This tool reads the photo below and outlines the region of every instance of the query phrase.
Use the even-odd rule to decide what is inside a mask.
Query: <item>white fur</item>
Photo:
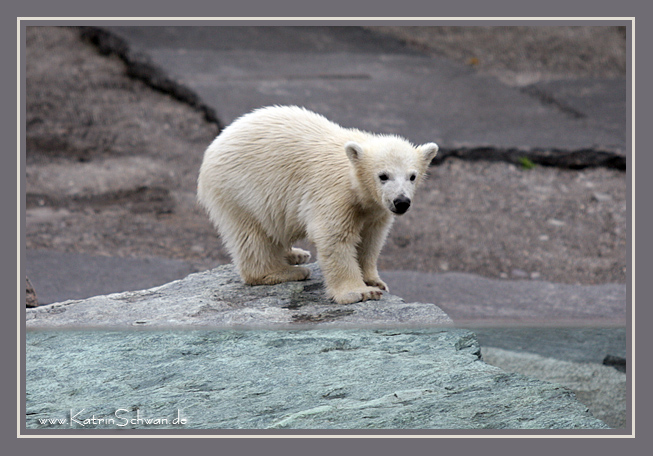
[[[388,287],[379,277],[376,262],[392,222],[397,198],[412,199],[417,186],[438,149],[433,142],[416,148],[400,137],[378,135],[341,127],[321,116],[302,108],[277,106],[259,109],[237,119],[218,136],[206,151],[198,180],[198,198],[218,230],[244,282],[251,284],[272,284],[309,278],[309,270],[296,265],[308,262],[310,253],[291,247],[298,239],[307,238],[315,244],[328,295],[340,304],[379,298]],[[379,177],[381,173],[388,177],[383,183]]]

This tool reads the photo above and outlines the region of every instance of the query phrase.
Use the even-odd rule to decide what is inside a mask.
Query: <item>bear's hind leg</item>
[[[290,265],[297,265],[304,264],[308,263],[311,257],[311,253],[305,250],[298,248],[293,247],[286,255],[286,259]]]
[[[263,239],[258,242],[249,242],[241,251],[238,268],[245,283],[252,285],[272,285],[285,282],[307,280],[310,275],[310,269],[289,264],[284,254],[286,250],[281,246],[272,242],[266,235]],[[252,239],[251,232],[249,238]]]
[[[230,252],[235,265],[244,282],[251,285],[272,285],[284,282],[306,280],[310,275],[310,270],[306,268],[290,265],[287,259],[288,250],[271,239],[254,219],[244,217],[240,214],[239,223],[234,223],[234,219],[228,220],[223,219],[220,224],[220,231],[227,247]]]

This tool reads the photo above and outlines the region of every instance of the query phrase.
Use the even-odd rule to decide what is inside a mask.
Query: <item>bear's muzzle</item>
[[[398,215],[404,214],[409,208],[411,204],[411,200],[405,196],[401,196],[393,200],[393,208],[391,208],[392,212]]]

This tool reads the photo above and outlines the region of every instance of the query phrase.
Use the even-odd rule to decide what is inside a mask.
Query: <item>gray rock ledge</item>
[[[249,286],[244,284],[231,265],[221,266],[211,270],[189,275],[183,279],[145,290],[119,293],[51,304],[26,310],[26,325],[27,329],[64,327],[81,328],[131,328],[135,327],[170,328],[277,329],[296,329],[320,327],[349,328],[379,328],[452,326],[452,321],[436,304],[420,303],[406,303],[399,297],[386,293],[381,300],[339,305],[325,297],[322,274],[316,262],[308,265],[312,272],[310,280],[298,282],[290,282],[272,286]]]
[[[606,424],[596,418],[563,386],[509,373],[484,363],[475,333],[453,327],[450,318],[434,304],[410,303],[386,293],[381,300],[339,306],[326,298],[318,265],[311,263],[312,277],[309,281],[252,287],[243,284],[232,266],[223,266],[154,288],[52,304],[26,310],[26,428],[120,429],[149,427],[137,421],[126,426],[123,414],[169,419],[154,428],[181,428],[172,422],[176,414],[183,415],[186,429],[349,429],[607,429]],[[68,331],[72,328],[104,329]]]

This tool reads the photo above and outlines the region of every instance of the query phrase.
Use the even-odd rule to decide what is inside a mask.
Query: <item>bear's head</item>
[[[416,188],[423,178],[431,161],[436,155],[438,151],[438,145],[432,142],[416,147],[403,139],[393,136],[378,136],[362,142],[349,141],[345,145],[345,151],[352,165],[359,189],[363,193],[366,200],[372,200],[394,214],[403,215],[410,207]]]

